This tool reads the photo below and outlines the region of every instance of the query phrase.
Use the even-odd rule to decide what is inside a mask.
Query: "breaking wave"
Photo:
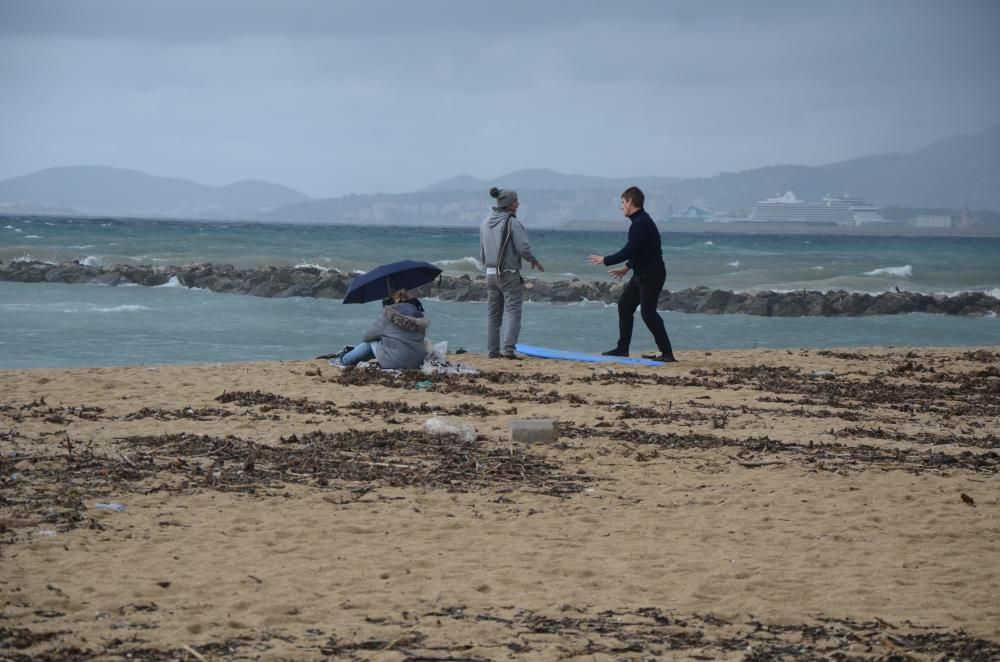
[[[477,258],[470,256],[466,256],[459,259],[451,259],[437,260],[432,263],[438,266],[445,267],[455,265],[470,265],[477,270],[483,271],[483,267]]]
[[[903,265],[905,266],[893,267],[881,267],[864,273],[865,275],[874,276],[884,275],[907,278],[912,276],[912,265]]]

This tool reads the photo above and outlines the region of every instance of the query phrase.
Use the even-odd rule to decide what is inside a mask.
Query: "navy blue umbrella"
[[[343,303],[362,303],[384,299],[392,292],[401,289],[413,289],[432,281],[441,273],[441,269],[429,263],[410,260],[405,260],[379,266],[357,277],[350,283]]]

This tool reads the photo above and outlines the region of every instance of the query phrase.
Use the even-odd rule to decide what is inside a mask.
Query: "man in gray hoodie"
[[[530,250],[525,228],[515,216],[519,205],[516,190],[491,188],[490,194],[496,201],[496,205],[480,227],[480,262],[486,270],[488,318],[488,350],[490,358],[516,358],[515,349],[520,330],[523,295],[523,280],[520,274],[522,257],[538,270],[544,272],[544,268]],[[501,352],[500,332],[505,314],[508,319]]]

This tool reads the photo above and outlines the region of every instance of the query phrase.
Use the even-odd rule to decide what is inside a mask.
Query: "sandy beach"
[[[679,364],[655,368],[538,360],[502,361],[471,354],[452,357],[481,370],[477,375],[436,375],[336,369],[321,360],[216,365],[0,371],[0,659],[446,659],[762,659],[804,657],[999,659],[1000,646],[1000,348],[681,351]],[[556,442],[512,442],[511,420],[556,418]],[[474,425],[476,440],[430,434],[423,424],[437,415]]]

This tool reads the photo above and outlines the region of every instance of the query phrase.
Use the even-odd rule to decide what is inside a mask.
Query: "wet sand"
[[[501,361],[470,354],[455,357],[482,370],[477,376],[431,376],[334,369],[322,361],[184,366],[0,371],[0,658],[287,659],[552,659],[556,657],[718,659],[829,656],[997,659],[1000,651],[1000,349],[777,350],[681,352],[676,366],[641,368],[535,360]],[[559,439],[553,443],[511,442],[512,418],[558,418]],[[422,425],[433,416],[455,417],[476,427],[476,441],[426,433]]]

